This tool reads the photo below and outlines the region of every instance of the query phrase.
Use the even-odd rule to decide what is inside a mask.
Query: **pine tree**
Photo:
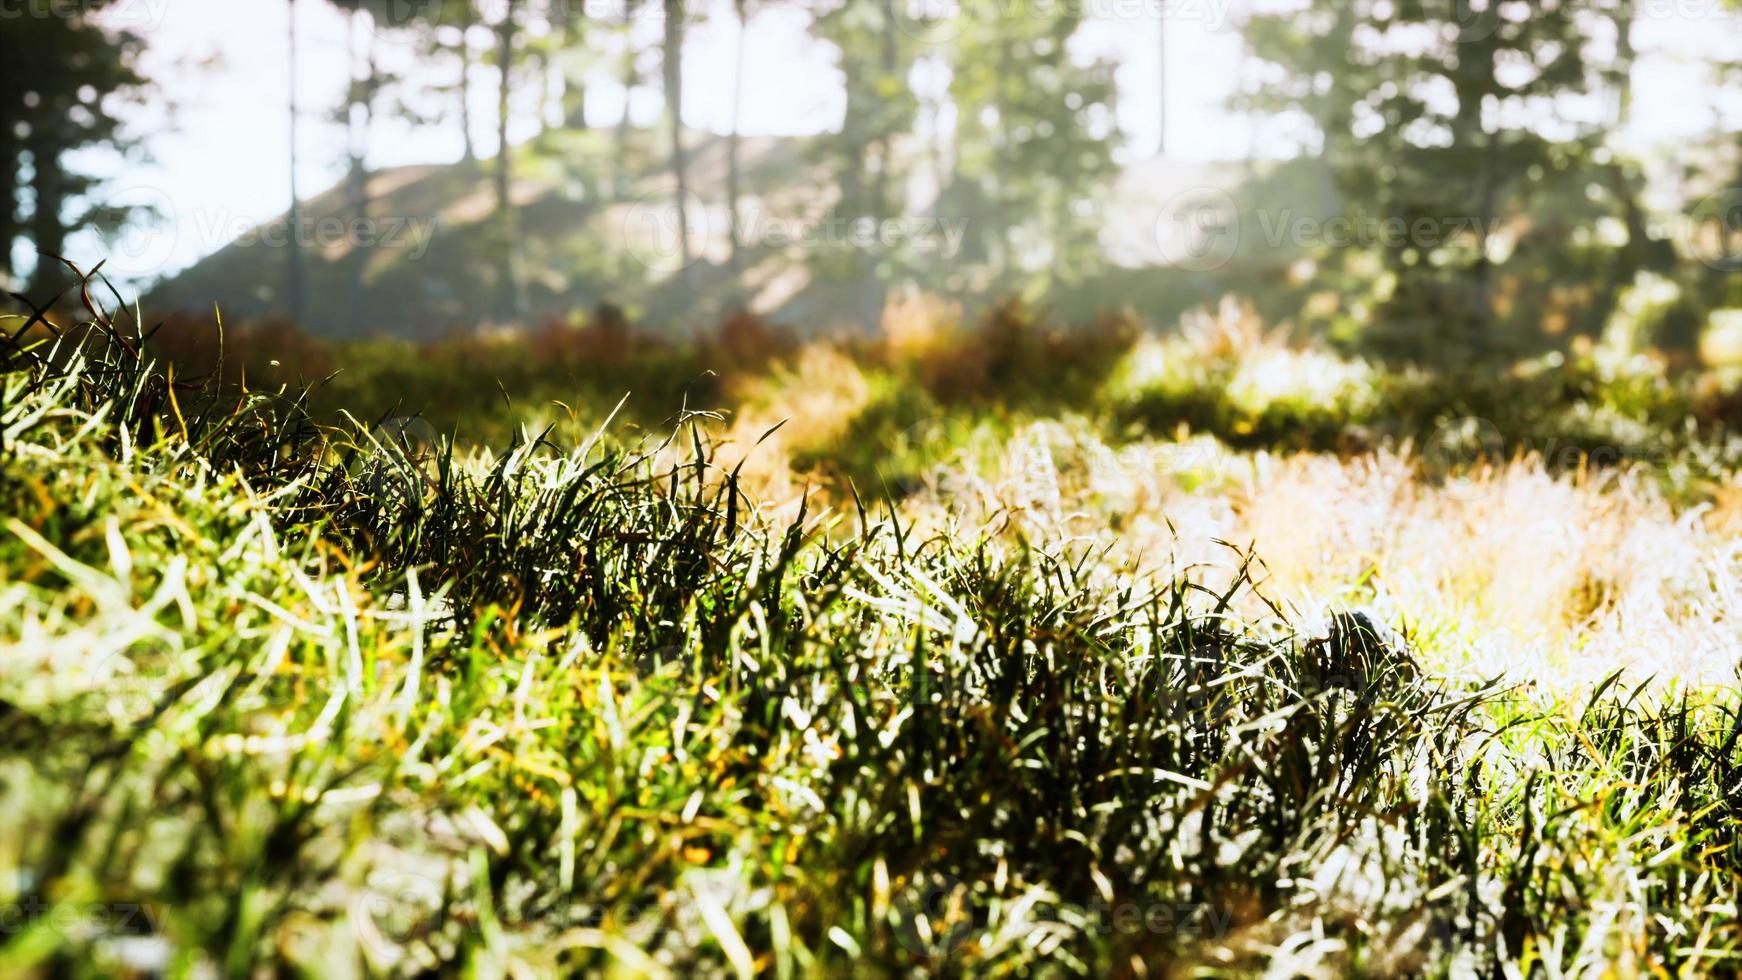
[[[1102,264],[1097,193],[1116,175],[1113,66],[1105,61],[1079,66],[1067,48],[1083,22],[1079,5],[1061,4],[1029,8],[1018,5],[993,5],[964,20],[951,53],[953,76],[950,93],[958,111],[948,211],[969,222],[970,234],[979,238],[976,248],[988,261],[993,283],[1009,289],[1024,281],[1042,288],[1083,281]]]
[[[751,13],[751,0],[732,0],[737,30],[735,52],[731,123],[727,147],[726,195],[729,218],[730,246],[730,261],[734,271],[741,271],[743,239],[740,205],[742,195],[741,176],[741,123],[747,42]]]
[[[306,268],[301,239],[302,215],[302,201],[298,179],[300,131],[299,78],[299,35],[296,0],[287,0],[288,44],[288,113],[289,128],[288,172],[291,198],[287,218],[287,276],[285,286],[288,313],[293,324],[303,325],[306,321]]]
[[[505,7],[496,27],[497,38],[498,102],[498,153],[494,173],[498,238],[498,287],[500,291],[499,313],[507,317],[516,318],[526,315],[526,300],[520,279],[518,258],[520,250],[518,222],[512,199],[513,149],[510,140],[511,98],[521,11],[521,0],[505,0]]]
[[[900,212],[908,175],[899,151],[902,138],[912,133],[918,104],[906,80],[915,56],[912,39],[903,33],[894,0],[847,0],[817,13],[813,26],[818,35],[835,46],[847,100],[839,130],[822,138],[817,145],[822,164],[837,177],[839,189],[833,209],[833,226],[851,233],[850,248],[825,248],[812,256],[812,263],[822,277],[852,281],[858,289],[858,318],[866,332],[875,330],[880,322],[890,280],[901,274],[895,267],[903,258],[867,241],[861,230],[882,223]]]
[[[684,143],[682,111],[683,87],[683,72],[682,63],[687,11],[685,0],[663,0],[664,27],[662,49],[662,66],[665,102],[665,116],[670,136],[670,164],[675,184],[675,202],[681,265],[686,274],[691,260],[689,216],[687,205],[689,198],[687,155]]]
[[[73,163],[79,151],[99,146],[123,148],[129,145],[119,114],[123,105],[145,93],[148,84],[134,66],[145,40],[135,33],[103,26],[102,13],[113,0],[90,0],[59,15],[9,17],[0,38],[0,167],[6,174],[0,181],[0,274],[11,277],[11,256],[19,238],[26,235],[37,254],[29,291],[43,301],[54,298],[70,281],[70,273],[60,264],[70,230],[89,224],[109,227],[129,217],[94,206],[89,197],[100,181]],[[21,176],[28,166],[29,213],[24,212]]]
[[[1565,118],[1558,111],[1569,97],[1594,93],[1611,83],[1592,38],[1622,0],[1545,0],[1517,18],[1490,0],[1356,0],[1351,3],[1253,17],[1246,28],[1253,56],[1269,65],[1275,78],[1244,101],[1247,109],[1295,113],[1313,123],[1316,153],[1332,174],[1350,215],[1411,230],[1401,236],[1376,235],[1352,248],[1319,248],[1320,261],[1347,268],[1371,254],[1383,271],[1373,339],[1392,352],[1480,358],[1518,350],[1544,313],[1516,300],[1521,290],[1546,279],[1531,266],[1566,259],[1566,235],[1596,218],[1583,187],[1606,131],[1601,124]]]

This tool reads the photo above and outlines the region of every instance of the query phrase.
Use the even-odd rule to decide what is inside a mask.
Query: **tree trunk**
[[[531,57],[531,74],[537,80],[539,87],[539,97],[535,113],[539,129],[536,139],[542,140],[549,129],[549,120],[551,105],[552,75],[556,70],[549,52],[539,48]]]
[[[1013,256],[1012,213],[1002,174],[1017,172],[1012,168],[1007,168],[1004,163],[1008,148],[1007,138],[1001,133],[994,140],[996,162],[992,169],[992,192],[997,233],[998,258],[995,264],[1000,280],[1000,289],[1008,288],[1015,271]],[[1008,39],[1000,38],[997,46],[999,69],[995,97],[1001,120],[1005,118],[1013,101],[1009,95],[1008,87],[1013,81],[1020,83],[1020,74]]]
[[[1453,132],[1455,147],[1481,147],[1481,157],[1472,162],[1474,204],[1480,225],[1477,234],[1478,254],[1472,270],[1473,286],[1467,306],[1467,323],[1463,324],[1469,351],[1485,354],[1492,331],[1494,267],[1490,254],[1491,231],[1498,204],[1499,190],[1503,180],[1501,134],[1490,129],[1483,117],[1483,101],[1498,88],[1495,76],[1498,42],[1490,35],[1459,41],[1457,70],[1453,80],[1458,103]]]
[[[869,215],[880,222],[888,216],[888,176],[892,169],[893,134],[885,123],[880,123],[876,135],[879,152],[879,167],[873,181]],[[881,0],[882,25],[880,76],[878,80],[880,87],[894,78],[898,70],[899,56],[896,13],[893,0]]]
[[[34,208],[31,221],[32,243],[38,253],[31,288],[37,300],[42,303],[53,299],[64,279],[60,257],[64,256],[66,232],[62,217],[66,198],[66,185],[60,159],[61,147],[55,125],[41,125],[33,128],[27,142],[32,160]]]
[[[13,247],[20,233],[18,181],[20,170],[20,147],[16,136],[15,99],[9,94],[0,97],[6,103],[0,110],[0,287],[9,290],[16,288],[11,278],[14,272]]]
[[[748,21],[747,0],[733,0],[739,28],[735,56],[735,71],[731,122],[727,150],[727,197],[729,214],[731,247],[730,256],[731,266],[735,273],[741,269],[742,228],[739,206],[741,195],[740,131],[743,99],[746,40]]]
[[[617,199],[626,196],[628,188],[628,161],[631,130],[630,102],[633,91],[638,85],[640,80],[637,56],[632,37],[634,18],[640,0],[624,0],[624,28],[626,51],[623,72],[624,108],[615,131],[615,158],[613,162],[613,190]]]
[[[871,140],[868,130],[866,104],[873,90],[870,79],[863,77],[863,61],[842,50],[841,64],[845,85],[845,99],[840,134],[841,153],[840,170],[836,178],[838,190],[837,217],[850,222],[862,214],[866,206],[866,156]]]
[[[512,149],[508,138],[511,113],[511,80],[516,37],[518,0],[508,0],[498,31],[498,62],[499,80],[498,129],[499,145],[495,178],[497,223],[501,231],[499,276],[501,293],[500,310],[505,317],[518,318],[524,314],[525,308],[519,282],[517,255],[519,251],[517,222],[511,196]]]
[[[1166,9],[1160,9],[1157,16],[1158,44],[1158,86],[1157,90],[1158,106],[1158,137],[1156,153],[1158,157],[1165,156],[1167,151],[1167,127],[1168,123],[1167,106],[1168,85],[1167,80],[1169,63],[1166,48],[1168,33],[1166,19],[1168,15]]]
[[[349,131],[349,159],[350,208],[353,220],[352,230],[361,230],[369,219],[370,205],[368,158],[379,78],[374,31],[372,24],[363,51],[363,78],[353,83],[352,100],[347,116]],[[361,302],[365,269],[370,255],[362,243],[366,236],[359,234],[348,241],[346,314],[348,323],[355,323]],[[353,10],[351,40],[355,44],[357,19],[362,13]]]
[[[474,166],[478,159],[472,129],[471,98],[471,78],[474,60],[470,39],[470,31],[476,21],[472,3],[462,3],[461,38],[457,51],[461,61],[461,71],[459,83],[460,116],[464,139],[463,161]]]
[[[1316,100],[1315,116],[1322,134],[1318,155],[1321,161],[1334,168],[1347,159],[1348,153],[1355,142],[1353,131],[1353,100],[1333,85],[1323,98]],[[1359,22],[1356,9],[1351,4],[1336,5],[1330,43],[1354,50],[1354,40]]]
[[[303,217],[297,172],[299,163],[300,111],[297,92],[298,80],[298,45],[299,35],[296,19],[296,0],[288,0],[289,22],[289,98],[288,102],[290,205],[287,215],[287,269],[285,306],[292,323],[300,327],[306,325],[304,256],[302,252],[301,233]]]
[[[580,50],[585,42],[585,4],[580,4],[571,12],[567,4],[561,4],[565,16],[561,62],[568,64],[562,72],[563,90],[562,107],[564,128],[573,131],[584,131],[589,128],[586,114],[585,61]]]
[[[1622,277],[1629,283],[1638,269],[1651,267],[1654,255],[1660,251],[1650,234],[1645,210],[1640,203],[1640,174],[1618,156],[1609,165],[1611,187],[1621,207],[1628,232],[1628,246],[1622,251],[1625,264]],[[1633,97],[1633,71],[1636,60],[1636,49],[1633,42],[1634,6],[1632,0],[1620,0],[1612,14],[1617,33],[1617,43],[1615,59],[1616,87],[1614,113],[1611,129],[1617,134],[1630,124]]]
[[[880,330],[883,311],[887,301],[886,284],[878,277],[876,251],[868,250],[864,256],[861,268],[861,321],[868,336]],[[885,123],[880,123],[876,134],[879,166],[872,183],[868,214],[879,226],[890,217],[889,196],[889,175],[893,168],[893,134]],[[896,76],[899,64],[898,30],[894,0],[881,0],[880,7],[882,18],[880,75],[878,82],[880,87]]]
[[[1616,70],[1618,76],[1615,113],[1613,129],[1618,132],[1625,129],[1630,123],[1633,98],[1633,73],[1637,52],[1633,41],[1634,11],[1634,0],[1621,0],[1612,14],[1617,32],[1617,42],[1615,58]]]
[[[663,70],[666,108],[671,144],[671,167],[675,181],[676,209],[681,266],[687,273],[691,259],[689,236],[689,224],[686,204],[688,197],[687,163],[682,130],[682,61],[685,5],[683,0],[664,0],[664,15]]]

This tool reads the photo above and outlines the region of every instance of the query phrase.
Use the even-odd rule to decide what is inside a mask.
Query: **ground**
[[[169,377],[121,327],[95,330],[85,350],[9,347],[0,433],[0,814],[0,965],[22,975],[303,971],[334,976],[431,972],[789,975],[1074,974],[1722,973],[1736,968],[1739,881],[1735,495],[1722,392],[1605,351],[1453,385],[1268,335],[1233,308],[1177,336],[1055,334],[1010,317],[964,339],[911,327],[880,346],[823,343],[703,346],[738,353],[703,414],[506,400],[502,412],[543,421],[504,441],[304,413],[296,393]]]

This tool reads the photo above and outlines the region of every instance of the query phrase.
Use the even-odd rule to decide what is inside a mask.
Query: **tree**
[[[111,0],[90,1],[56,15],[9,18],[0,38],[0,167],[6,174],[0,181],[0,272],[10,277],[12,252],[19,237],[27,234],[39,256],[34,265],[30,290],[45,299],[54,297],[69,278],[57,259],[65,253],[69,230],[87,224],[106,224],[123,218],[94,206],[88,195],[100,182],[74,164],[78,152],[100,146],[124,149],[129,146],[119,114],[122,105],[146,91],[146,82],[135,67],[144,42],[140,35],[103,26],[102,13]],[[31,208],[26,216],[22,206],[26,164]]]
[[[378,23],[390,28],[412,32],[420,55],[445,68],[452,68],[451,81],[427,83],[426,91],[452,99],[462,137],[462,161],[470,165],[478,161],[472,113],[472,89],[477,59],[473,32],[480,22],[475,0],[374,0],[370,5]],[[443,121],[444,116],[433,116],[415,111],[409,102],[401,102],[400,112],[418,125],[432,125]]]
[[[501,311],[505,316],[520,317],[526,313],[526,303],[519,275],[518,224],[512,200],[512,176],[513,154],[510,137],[512,81],[519,26],[520,0],[506,0],[502,15],[496,27],[499,92],[497,128],[499,149],[495,169],[496,221],[500,235],[498,269]]]
[[[913,43],[902,31],[893,0],[847,0],[818,12],[813,26],[817,33],[835,46],[846,98],[840,129],[819,139],[817,151],[827,172],[838,174],[839,190],[832,210],[835,227],[866,229],[892,218],[899,206],[892,193],[906,187],[906,171],[898,158],[899,138],[912,132],[918,104],[906,79],[913,63]],[[853,234],[850,252],[828,247],[812,257],[812,264],[822,278],[850,280],[858,285],[858,317],[864,330],[875,330],[881,319],[889,282],[900,275],[900,257],[875,245],[876,235]]]
[[[665,99],[665,113],[670,135],[670,162],[675,184],[675,197],[681,266],[687,275],[691,259],[689,234],[687,159],[683,136],[682,106],[683,90],[682,58],[685,33],[686,6],[684,0],[663,0],[664,26],[662,50],[662,65]]]
[[[1029,9],[1020,5],[994,5],[963,21],[953,47],[951,97],[959,111],[946,213],[967,221],[975,251],[988,261],[991,284],[969,284],[977,291],[993,284],[1013,289],[1019,282],[1034,283],[1036,289],[1079,283],[1099,268],[1102,261],[1095,189],[1107,187],[1118,170],[1112,156],[1115,143],[1113,66],[1107,62],[1076,64],[1067,47],[1083,23],[1080,5],[1056,4]]]
[[[1168,121],[1167,105],[1169,60],[1167,56],[1167,43],[1168,33],[1166,19],[1168,15],[1165,8],[1157,11],[1157,55],[1158,75],[1157,92],[1158,132],[1156,156],[1165,156],[1167,151]]]
[[[471,31],[476,25],[477,19],[470,0],[463,0],[457,5],[460,9],[458,39],[453,48],[459,60],[459,72],[456,86],[463,134],[463,160],[469,164],[475,164],[478,158],[472,126],[471,105],[471,79],[475,62],[471,40]]]
[[[19,173],[22,156],[22,147],[15,124],[12,120],[0,117],[0,289],[12,289],[13,261],[13,250],[21,229],[18,218],[19,206]]]
[[[741,139],[740,135],[748,32],[750,19],[750,0],[732,0],[737,26],[737,34],[734,58],[734,72],[731,121],[727,149],[727,203],[729,215],[730,245],[730,262],[734,272],[741,271],[742,233],[740,203],[742,194],[741,179]]]
[[[290,233],[287,237],[287,279],[285,285],[288,309],[292,322],[300,325],[306,321],[306,287],[304,257],[301,246],[302,204],[298,180],[300,127],[300,111],[298,95],[299,73],[299,35],[296,13],[296,0],[288,0],[288,64],[289,178],[291,199],[287,219]]]
[[[1596,219],[1584,187],[1605,134],[1601,126],[1562,117],[1560,109],[1570,98],[1595,92],[1606,82],[1594,38],[1618,0],[1543,0],[1524,17],[1509,17],[1498,3],[1466,0],[1360,0],[1350,3],[1252,17],[1246,31],[1255,58],[1268,64],[1271,81],[1245,101],[1249,109],[1296,114],[1312,123],[1318,156],[1326,163],[1353,217],[1370,215],[1372,226],[1409,229],[1352,247],[1320,247],[1319,260],[1346,266],[1370,255],[1378,258],[1380,274],[1363,276],[1381,283],[1375,337],[1386,347],[1481,357],[1516,348],[1544,313],[1516,298],[1550,281],[1544,270],[1568,259],[1568,237]],[[1501,303],[1501,264],[1507,265],[1506,303]]]
[[[348,45],[350,81],[339,119],[347,128],[348,167],[347,171],[348,207],[356,228],[368,220],[371,205],[369,160],[374,122],[378,111],[378,102],[388,84],[380,69],[377,53],[377,31],[387,25],[394,0],[332,0],[349,18]],[[351,242],[346,258],[348,282],[347,319],[353,319],[360,303],[365,269],[371,253],[358,240]]]
[[[574,131],[583,131],[589,128],[586,106],[585,72],[588,66],[586,54],[587,30],[585,4],[559,0],[554,4],[552,37],[557,46],[557,57],[563,89],[562,101],[564,129]]]
[[[623,0],[623,18],[621,26],[625,50],[622,71],[622,85],[624,93],[624,107],[614,135],[613,185],[615,194],[620,198],[628,191],[629,154],[632,123],[630,112],[632,97],[641,80],[640,51],[635,44],[634,25],[642,0]]]

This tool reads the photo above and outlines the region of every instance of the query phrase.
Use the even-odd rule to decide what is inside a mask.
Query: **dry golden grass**
[[[926,490],[908,503],[909,516],[923,528],[976,527],[1106,551],[1108,569],[1128,568],[1170,578],[1188,566],[1232,576],[1246,549],[1258,557],[1263,594],[1309,621],[1334,607],[1361,606],[1412,632],[1434,669],[1459,678],[1499,674],[1565,689],[1586,687],[1616,669],[1693,683],[1726,681],[1736,671],[1735,630],[1742,618],[1742,549],[1728,521],[1708,521],[1705,509],[1678,514],[1640,471],[1553,474],[1530,458],[1445,483],[1426,482],[1408,455],[1390,451],[1360,456],[1239,454],[1205,439],[1108,447],[1083,424],[1067,421],[1032,424],[1009,443],[1002,459],[987,467],[965,459],[935,471]],[[1246,597],[1247,613],[1261,613],[1257,597]]]
[[[802,490],[806,481],[792,470],[791,458],[834,443],[874,395],[872,382],[854,359],[829,344],[807,344],[790,363],[779,365],[767,375],[747,379],[733,394],[735,402],[742,406],[729,421],[716,460],[726,471],[742,466],[741,476],[746,490],[757,499],[769,501],[786,500]]]
[[[1148,574],[1164,582],[1189,571],[1202,580],[1232,581],[1246,555],[1254,556],[1263,597],[1242,597],[1241,614],[1262,616],[1267,598],[1308,623],[1339,607],[1360,606],[1412,634],[1434,670],[1463,680],[1502,674],[1563,689],[1585,688],[1616,669],[1692,684],[1729,682],[1737,671],[1734,632],[1742,617],[1742,491],[1720,486],[1708,505],[1681,511],[1659,491],[1644,466],[1565,471],[1528,456],[1449,480],[1430,480],[1406,448],[1335,455],[1236,451],[1205,435],[1110,444],[1094,419],[1068,415],[1024,424],[990,454],[983,440],[954,439],[901,509],[918,533],[1010,535],[1105,554],[1094,563],[1108,575]],[[768,372],[739,380],[729,395],[741,407],[725,424],[717,461],[727,470],[742,463],[744,489],[768,509],[790,509],[807,489],[844,512],[851,503],[817,474],[794,471],[793,459],[825,457],[853,439],[854,420],[880,397],[887,370],[837,346],[810,343]],[[1252,390],[1255,400],[1322,402],[1327,411],[1367,386],[1366,365],[1297,346],[1236,305],[1195,318],[1179,336],[1140,342],[1126,363],[1127,376],[1184,373],[1215,362],[1237,366],[1230,389]],[[893,362],[920,362],[949,344],[939,311],[916,302],[901,306],[885,344]],[[974,415],[964,408],[959,431],[971,431]]]

